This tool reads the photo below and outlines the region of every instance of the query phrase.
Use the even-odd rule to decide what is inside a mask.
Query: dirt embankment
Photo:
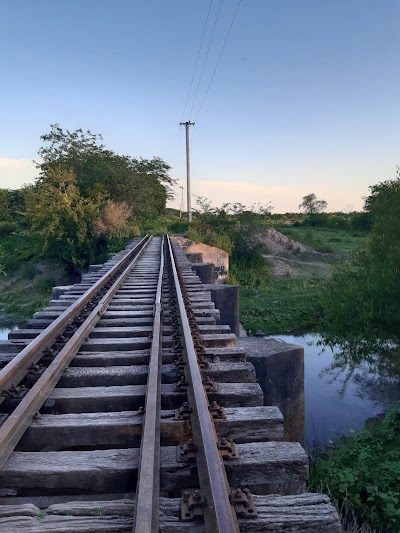
[[[325,279],[329,277],[333,266],[333,261],[336,254],[330,254],[322,253],[297,241],[291,239],[273,228],[265,228],[259,236],[259,240],[267,246],[268,253],[264,256],[273,268],[273,274],[276,276],[284,276],[294,278],[313,278]]]

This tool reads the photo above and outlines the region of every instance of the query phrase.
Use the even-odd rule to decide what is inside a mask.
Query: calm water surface
[[[358,366],[351,372],[349,367],[341,368],[335,368],[335,354],[340,352],[339,347],[332,350],[328,347],[317,346],[316,343],[322,338],[318,335],[307,334],[303,336],[276,336],[280,339],[288,343],[304,346],[305,384],[305,440],[308,447],[318,444],[323,445],[333,441],[340,435],[348,434],[362,427],[366,419],[378,415],[393,405],[400,397],[399,380],[382,377],[370,371],[367,365],[363,363]]]

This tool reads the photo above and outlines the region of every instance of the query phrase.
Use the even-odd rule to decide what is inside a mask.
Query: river
[[[316,445],[321,446],[331,443],[340,435],[347,435],[363,427],[365,421],[382,413],[400,399],[400,393],[399,380],[379,375],[371,371],[366,363],[362,363],[355,367],[351,373],[349,366],[336,368],[335,361],[335,355],[340,353],[339,346],[332,349],[326,346],[318,346],[317,342],[321,340],[320,335],[309,334],[302,336],[290,336],[284,335],[275,337],[288,343],[304,346],[304,365],[305,381],[304,385],[305,399],[305,446],[310,449]]]

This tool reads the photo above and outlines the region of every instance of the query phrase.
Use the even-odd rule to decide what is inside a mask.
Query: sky
[[[400,0],[240,0],[127,0],[0,0],[0,187],[17,188],[34,180],[36,170],[33,162],[42,143],[40,136],[48,132],[53,122],[70,131],[79,128],[102,134],[105,146],[121,154],[151,158],[158,155],[172,167],[170,173],[186,189],[185,128],[178,124],[189,120],[196,123],[190,130],[192,194],[209,199],[216,207],[226,202],[271,205],[276,213],[297,211],[303,196],[311,192],[328,202],[328,211],[361,210],[369,186],[395,176],[400,144],[400,67]],[[174,207],[180,208],[181,191],[177,185]]]

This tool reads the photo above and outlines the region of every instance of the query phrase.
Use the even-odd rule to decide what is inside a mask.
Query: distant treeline
[[[295,227],[300,225],[344,229],[351,229],[363,231],[368,231],[371,229],[372,221],[371,213],[367,211],[358,212],[354,211],[349,213],[340,212],[318,213],[311,216],[301,213],[270,214],[271,221],[282,223],[287,223]]]

